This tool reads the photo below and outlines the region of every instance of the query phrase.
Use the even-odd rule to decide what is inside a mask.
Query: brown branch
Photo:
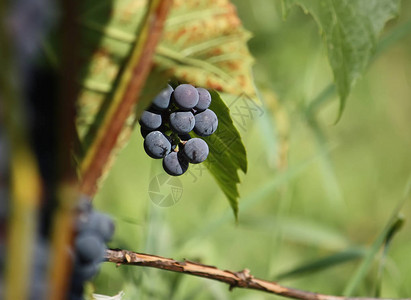
[[[340,296],[326,295],[305,291],[283,286],[277,283],[256,278],[249,273],[251,272],[247,269],[237,272],[219,269],[215,267],[185,260],[181,262],[171,259],[149,254],[145,254],[124,250],[110,250],[106,250],[106,260],[117,264],[118,266],[123,265],[133,265],[149,267],[172,271],[215,280],[229,284],[230,290],[237,287],[242,288],[258,290],[289,298],[309,300],[354,300],[358,299],[365,300],[385,300],[382,298],[349,298]],[[411,300],[411,298],[406,298],[401,300]]]

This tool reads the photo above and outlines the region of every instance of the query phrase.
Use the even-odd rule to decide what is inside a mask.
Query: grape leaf
[[[149,103],[153,95],[161,89],[168,78],[172,78],[199,86],[215,89],[234,94],[246,93],[251,97],[256,96],[251,71],[252,58],[248,51],[246,43],[250,35],[242,26],[235,9],[229,0],[190,0],[188,1],[174,1],[163,31],[163,37],[156,49],[154,57],[154,67],[140,97],[135,111],[127,120],[116,146],[112,150],[110,162],[114,160],[117,152],[126,144],[138,116]],[[82,27],[82,39],[87,42],[82,44],[82,61],[84,68],[79,80],[83,86],[78,102],[78,116],[77,125],[83,153],[87,155],[99,129],[112,104],[110,95],[117,86],[119,78],[135,41],[146,9],[147,0],[127,0],[105,1],[98,3],[88,0],[82,2],[82,10],[78,20]],[[111,166],[108,162],[104,172],[105,175]]]
[[[240,181],[238,174],[239,169],[246,173],[247,171],[247,164],[246,151],[239,133],[235,127],[229,113],[229,110],[217,92],[210,91],[212,98],[210,109],[214,111],[218,116],[219,122],[217,131],[210,136],[203,138],[209,146],[210,152],[205,164],[208,169],[228,199],[236,218],[238,217],[238,201],[239,195],[237,185]]]
[[[383,29],[386,22],[394,17],[398,14],[400,4],[400,0],[290,0],[283,0],[284,12],[286,15],[292,5],[296,4],[302,7],[304,11],[311,14],[317,23],[323,35],[328,51],[329,61],[333,71],[335,81],[340,98],[340,106],[337,120],[340,118],[345,106],[346,100],[352,88],[365,69],[375,49],[379,34]]]
[[[252,97],[256,96],[251,69],[253,59],[248,50],[246,43],[251,36],[242,26],[235,9],[234,5],[227,0],[201,0],[199,1],[176,1],[171,11],[165,27],[163,38],[157,49],[154,59],[157,68],[175,77],[181,81],[185,81],[203,87],[217,90],[236,95],[245,93]]]

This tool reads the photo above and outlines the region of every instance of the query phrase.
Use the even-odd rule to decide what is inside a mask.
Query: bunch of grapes
[[[78,217],[75,228],[76,236],[74,242],[74,263],[69,300],[82,300],[84,282],[91,279],[98,272],[101,262],[103,262],[106,248],[106,243],[110,241],[114,232],[114,224],[112,220],[108,215],[94,211],[91,206],[90,201],[86,198],[82,198],[79,205]]]
[[[144,149],[149,156],[155,159],[163,159],[163,168],[169,175],[176,176],[181,175],[187,171],[189,163],[196,164],[203,162],[207,157],[209,153],[209,149],[207,144],[202,138],[192,138],[190,132],[194,131],[197,135],[203,137],[211,135],[216,131],[218,124],[218,119],[215,113],[209,109],[211,102],[211,95],[205,88],[197,88],[188,84],[180,84],[174,89],[169,85],[158,94],[153,101],[151,106],[148,110],[144,111],[140,119],[141,133],[144,138]]]

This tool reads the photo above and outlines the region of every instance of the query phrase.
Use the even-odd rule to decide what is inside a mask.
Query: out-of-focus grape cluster
[[[93,210],[90,202],[86,197],[82,197],[78,206],[78,214],[75,226],[75,238],[73,248],[73,271],[69,299],[72,300],[79,300],[83,299],[83,289],[85,281],[89,280],[96,275],[104,258],[106,247],[106,243],[110,241],[114,233],[114,224],[111,218],[107,215]]]

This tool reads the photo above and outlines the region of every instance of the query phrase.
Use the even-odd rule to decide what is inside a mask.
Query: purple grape
[[[216,130],[218,126],[218,119],[216,115],[212,110],[208,109],[206,109],[206,110],[195,115],[195,123],[194,132],[200,136],[208,136],[214,133]]]
[[[211,102],[211,96],[208,90],[207,90],[203,88],[196,88],[199,94],[199,100],[196,106],[195,105],[195,109],[199,111],[203,111],[207,109],[210,106]]]
[[[101,213],[99,212],[93,211],[87,216],[85,216],[78,221],[77,227],[77,231],[80,232],[90,233],[99,235],[103,240],[105,242],[109,242],[113,236],[115,227],[113,222],[111,218],[106,214]]]
[[[190,111],[186,112],[182,111],[184,112],[175,112],[170,114],[170,125],[173,131],[177,133],[178,134],[186,134],[193,130],[195,124],[195,120],[194,116]]]
[[[173,93],[173,97],[176,104],[180,109],[185,110],[189,110],[195,107],[197,104],[199,100],[199,96],[198,92],[195,87],[189,84],[182,84],[178,86],[177,86]]]
[[[77,237],[75,241],[75,248],[77,256],[80,261],[84,263],[99,262],[103,260],[105,252],[105,245],[102,239],[97,235],[93,233],[88,232],[84,232]]]
[[[165,157],[171,150],[171,144],[167,137],[161,132],[159,131],[153,131],[147,135],[144,141],[144,148],[147,154],[151,157],[157,159]]]
[[[141,116],[140,119],[140,123],[141,125],[144,129],[152,131],[158,129],[162,124],[162,116],[159,114],[154,113],[149,111],[144,111]]]
[[[159,94],[157,94],[152,103],[152,107],[157,110],[162,111],[168,108],[170,103],[171,94],[173,93],[173,89],[170,85],[166,85],[168,86],[162,90]]]
[[[163,160],[163,167],[164,169],[169,175],[174,176],[179,176],[183,174],[187,171],[189,163],[187,159],[179,152],[170,152]]]
[[[203,162],[207,157],[209,153],[209,149],[207,143],[203,140],[199,138],[193,138],[186,142],[183,148],[184,155],[186,156],[190,163],[197,164]]]
[[[86,196],[81,196],[76,210],[77,214],[76,235],[74,242],[74,249],[70,249],[70,254],[74,265],[68,297],[69,300],[78,300],[83,299],[84,287],[84,282],[91,279],[97,273],[104,258],[106,247],[105,243],[111,239],[114,231],[114,223],[108,215],[98,212],[92,210],[90,199]]]
[[[78,278],[79,284],[82,284],[84,280],[89,280],[97,274],[100,268],[100,263],[93,262],[85,263],[81,263],[77,262],[75,265],[74,274]]]

